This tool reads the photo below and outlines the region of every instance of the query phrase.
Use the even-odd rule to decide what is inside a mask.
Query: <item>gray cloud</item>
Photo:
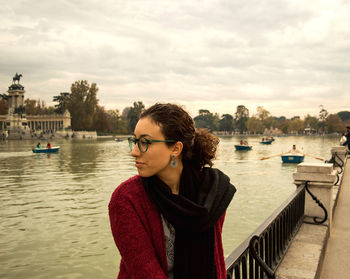
[[[96,82],[100,89],[98,97],[102,106],[122,109],[138,99],[149,105],[157,101],[170,101],[186,105],[193,115],[202,107],[220,113],[234,113],[236,106],[244,103],[253,113],[258,105],[262,105],[274,115],[296,115],[317,114],[321,103],[331,112],[350,109],[348,98],[350,89],[349,85],[350,63],[348,57],[350,46],[349,3],[342,1],[323,2],[312,0],[307,2],[270,0],[266,1],[220,1],[216,0],[198,1],[155,1],[141,0],[119,1],[41,1],[15,0],[3,5],[0,11],[0,92],[5,93],[15,72],[23,73],[23,83],[29,98],[42,98],[49,104],[55,94],[69,90],[71,83],[80,79]]]

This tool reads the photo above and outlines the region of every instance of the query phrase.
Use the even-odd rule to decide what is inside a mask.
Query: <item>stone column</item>
[[[333,200],[333,186],[337,179],[337,171],[333,168],[333,164],[329,163],[301,163],[297,165],[297,171],[293,173],[294,183],[298,186],[305,184],[306,181],[309,181],[308,188],[317,199],[322,202],[327,211],[328,217],[324,224],[327,224],[329,227],[329,232],[331,233],[332,222]],[[309,193],[305,192],[305,214],[308,221],[313,222],[313,217],[318,217],[318,220],[322,220],[325,216],[324,212],[320,206],[313,200]]]

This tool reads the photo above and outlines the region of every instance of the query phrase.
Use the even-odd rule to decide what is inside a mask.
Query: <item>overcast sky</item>
[[[308,114],[317,116],[321,105],[331,113],[350,109],[350,2],[345,0],[314,1],[284,0],[189,0],[122,0],[58,0],[54,1],[32,0],[1,1],[0,22],[0,94],[6,93],[16,72],[23,74],[21,83],[26,89],[26,98],[45,100],[48,105],[53,105],[52,97],[62,92],[69,92],[71,84],[78,80],[86,80],[90,83],[97,83],[99,103],[107,109],[117,109],[121,111],[135,101],[141,101],[147,106],[157,102],[174,102],[185,106],[192,116],[196,116],[199,109],[205,109],[221,114],[235,112],[238,105],[245,105],[253,116],[257,106],[262,106],[276,116],[304,116]]]

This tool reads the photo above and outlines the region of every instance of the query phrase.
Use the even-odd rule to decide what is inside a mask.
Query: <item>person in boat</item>
[[[36,149],[41,149],[41,145],[40,142],[36,145]]]
[[[131,151],[131,155],[134,159],[138,174],[122,183],[114,191],[109,203],[109,215],[112,234],[121,256],[120,268],[118,278],[134,278],[138,279],[163,278],[204,278],[226,279],[226,273],[221,234],[226,210],[236,190],[230,182],[229,177],[219,170],[212,167],[219,139],[207,130],[195,130],[192,117],[180,106],[173,104],[161,104],[157,103],[142,112],[135,128],[133,137],[128,139]]]
[[[245,140],[241,140],[240,143],[240,145],[246,145],[244,146],[248,145],[248,142]]]
[[[295,144],[293,144],[292,149],[286,152],[282,153],[283,154],[299,155],[304,155],[304,153],[297,149]]]
[[[52,148],[52,146],[50,142],[47,143],[47,148],[50,149]]]

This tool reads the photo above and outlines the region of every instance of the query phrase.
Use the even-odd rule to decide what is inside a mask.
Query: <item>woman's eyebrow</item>
[[[141,134],[139,137],[139,138],[144,137],[146,137],[147,136],[152,138],[153,137],[147,134]],[[136,135],[134,133],[134,135],[136,139]]]

